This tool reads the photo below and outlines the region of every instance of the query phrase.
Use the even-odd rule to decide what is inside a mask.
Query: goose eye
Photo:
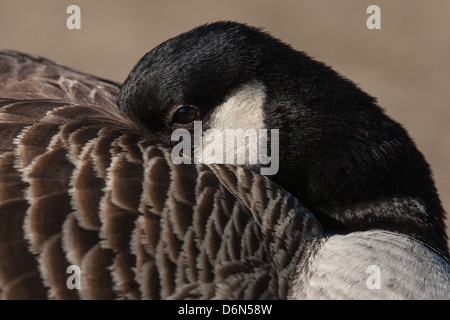
[[[184,124],[188,124],[194,121],[197,117],[197,110],[195,107],[189,106],[184,106],[180,108],[174,113],[172,120],[172,123]]]

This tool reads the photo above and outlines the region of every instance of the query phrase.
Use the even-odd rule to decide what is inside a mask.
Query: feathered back
[[[115,104],[118,88],[116,84],[70,70],[44,59],[11,52],[0,52],[0,297],[4,299],[54,298],[58,299],[167,298],[287,298],[289,282],[309,241],[320,236],[323,231],[314,217],[289,194],[266,178],[241,168],[225,165],[172,165],[170,152],[158,145],[154,138],[144,135],[135,124],[122,114]],[[81,290],[69,289],[66,283],[70,274],[66,272],[69,265],[78,265],[81,270]]]
[[[430,244],[398,232],[388,232],[375,226],[366,231],[337,235],[327,234],[315,217],[289,193],[270,180],[249,170],[229,165],[174,165],[171,160],[171,152],[158,144],[158,140],[120,111],[115,101],[120,87],[116,84],[71,70],[44,59],[8,51],[0,52],[0,299],[110,299],[114,298],[131,299],[284,299],[288,298],[375,299],[450,299],[450,265],[448,257]],[[371,290],[367,284],[367,268],[373,265],[381,269],[381,290]],[[73,264],[81,269],[81,289],[69,289],[68,282]]]

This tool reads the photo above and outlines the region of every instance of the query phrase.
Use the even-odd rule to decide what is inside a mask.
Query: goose
[[[290,47],[262,30],[239,23],[226,21],[203,25],[166,41],[148,53],[138,62],[122,85],[70,69],[43,58],[12,51],[0,51],[0,142],[0,296],[4,299],[304,299],[450,299],[450,267],[443,220],[444,213],[427,163],[403,128],[385,115],[374,99],[329,67]],[[181,128],[193,133],[196,121],[201,121],[202,130],[236,128],[247,129],[280,128],[279,171],[270,177],[258,173],[259,164],[242,165],[205,163],[173,164],[171,132]],[[74,290],[67,285],[67,268],[73,264],[81,268],[81,288]],[[381,289],[371,289],[367,284],[367,268],[372,265],[381,269]]]

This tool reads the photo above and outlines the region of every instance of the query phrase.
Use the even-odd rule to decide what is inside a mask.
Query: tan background
[[[380,104],[388,114],[405,126],[431,164],[444,207],[450,213],[450,88],[449,84],[450,70],[450,0],[398,0],[394,1],[328,0],[266,1],[262,0],[202,1],[173,1],[77,0],[65,1],[0,0],[0,48],[13,49],[44,56],[62,64],[109,79],[122,82],[138,59],[146,52],[165,40],[198,25],[219,20],[235,20],[264,28],[280,39],[330,65],[336,70],[359,84],[365,91],[378,98]],[[66,7],[75,3],[81,7],[81,30],[67,30],[66,25]],[[381,30],[367,30],[366,25],[366,7],[375,3],[381,7]]]

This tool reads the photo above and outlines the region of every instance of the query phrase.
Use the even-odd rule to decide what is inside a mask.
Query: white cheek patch
[[[262,82],[254,81],[243,85],[231,93],[226,99],[224,103],[215,108],[208,121],[210,129],[206,130],[203,134],[202,140],[199,144],[202,148],[195,148],[194,155],[195,159],[199,162],[208,164],[217,163],[225,163],[238,165],[249,168],[257,168],[263,165],[271,164],[270,168],[261,168],[261,174],[274,175],[278,170],[278,129],[274,135],[271,129],[272,136],[271,143],[276,143],[276,150],[271,146],[271,157],[268,157],[267,152],[268,130],[265,128],[263,107],[266,99],[266,89]]]
[[[215,108],[208,121],[208,129],[204,131],[202,121],[194,121],[194,134],[193,141],[188,130],[184,129],[177,129],[172,134],[171,141],[180,141],[172,148],[172,160],[174,164],[189,163],[193,160],[197,164],[231,164],[253,169],[260,168],[261,175],[273,175],[277,173],[279,168],[279,129],[265,129],[264,117],[265,113],[263,108],[266,98],[266,88],[261,82],[255,81],[243,85],[231,93],[222,104]],[[191,140],[195,149],[191,152]],[[270,135],[270,157],[268,143]]]
[[[265,87],[260,81],[253,81],[245,84],[230,93],[222,104],[215,108],[208,121],[210,129],[206,130],[203,134],[202,144],[202,163],[231,163],[248,167],[252,167],[258,164],[257,153],[258,135],[257,137],[258,130],[264,128],[264,114],[263,107],[266,97]]]
[[[210,127],[224,132],[227,129],[242,129],[245,131],[248,129],[253,129],[257,130],[265,128],[264,119],[264,112],[263,108],[266,98],[266,89],[262,82],[255,81],[242,85],[241,87],[230,93],[224,103],[215,108],[215,109],[209,120]]]

